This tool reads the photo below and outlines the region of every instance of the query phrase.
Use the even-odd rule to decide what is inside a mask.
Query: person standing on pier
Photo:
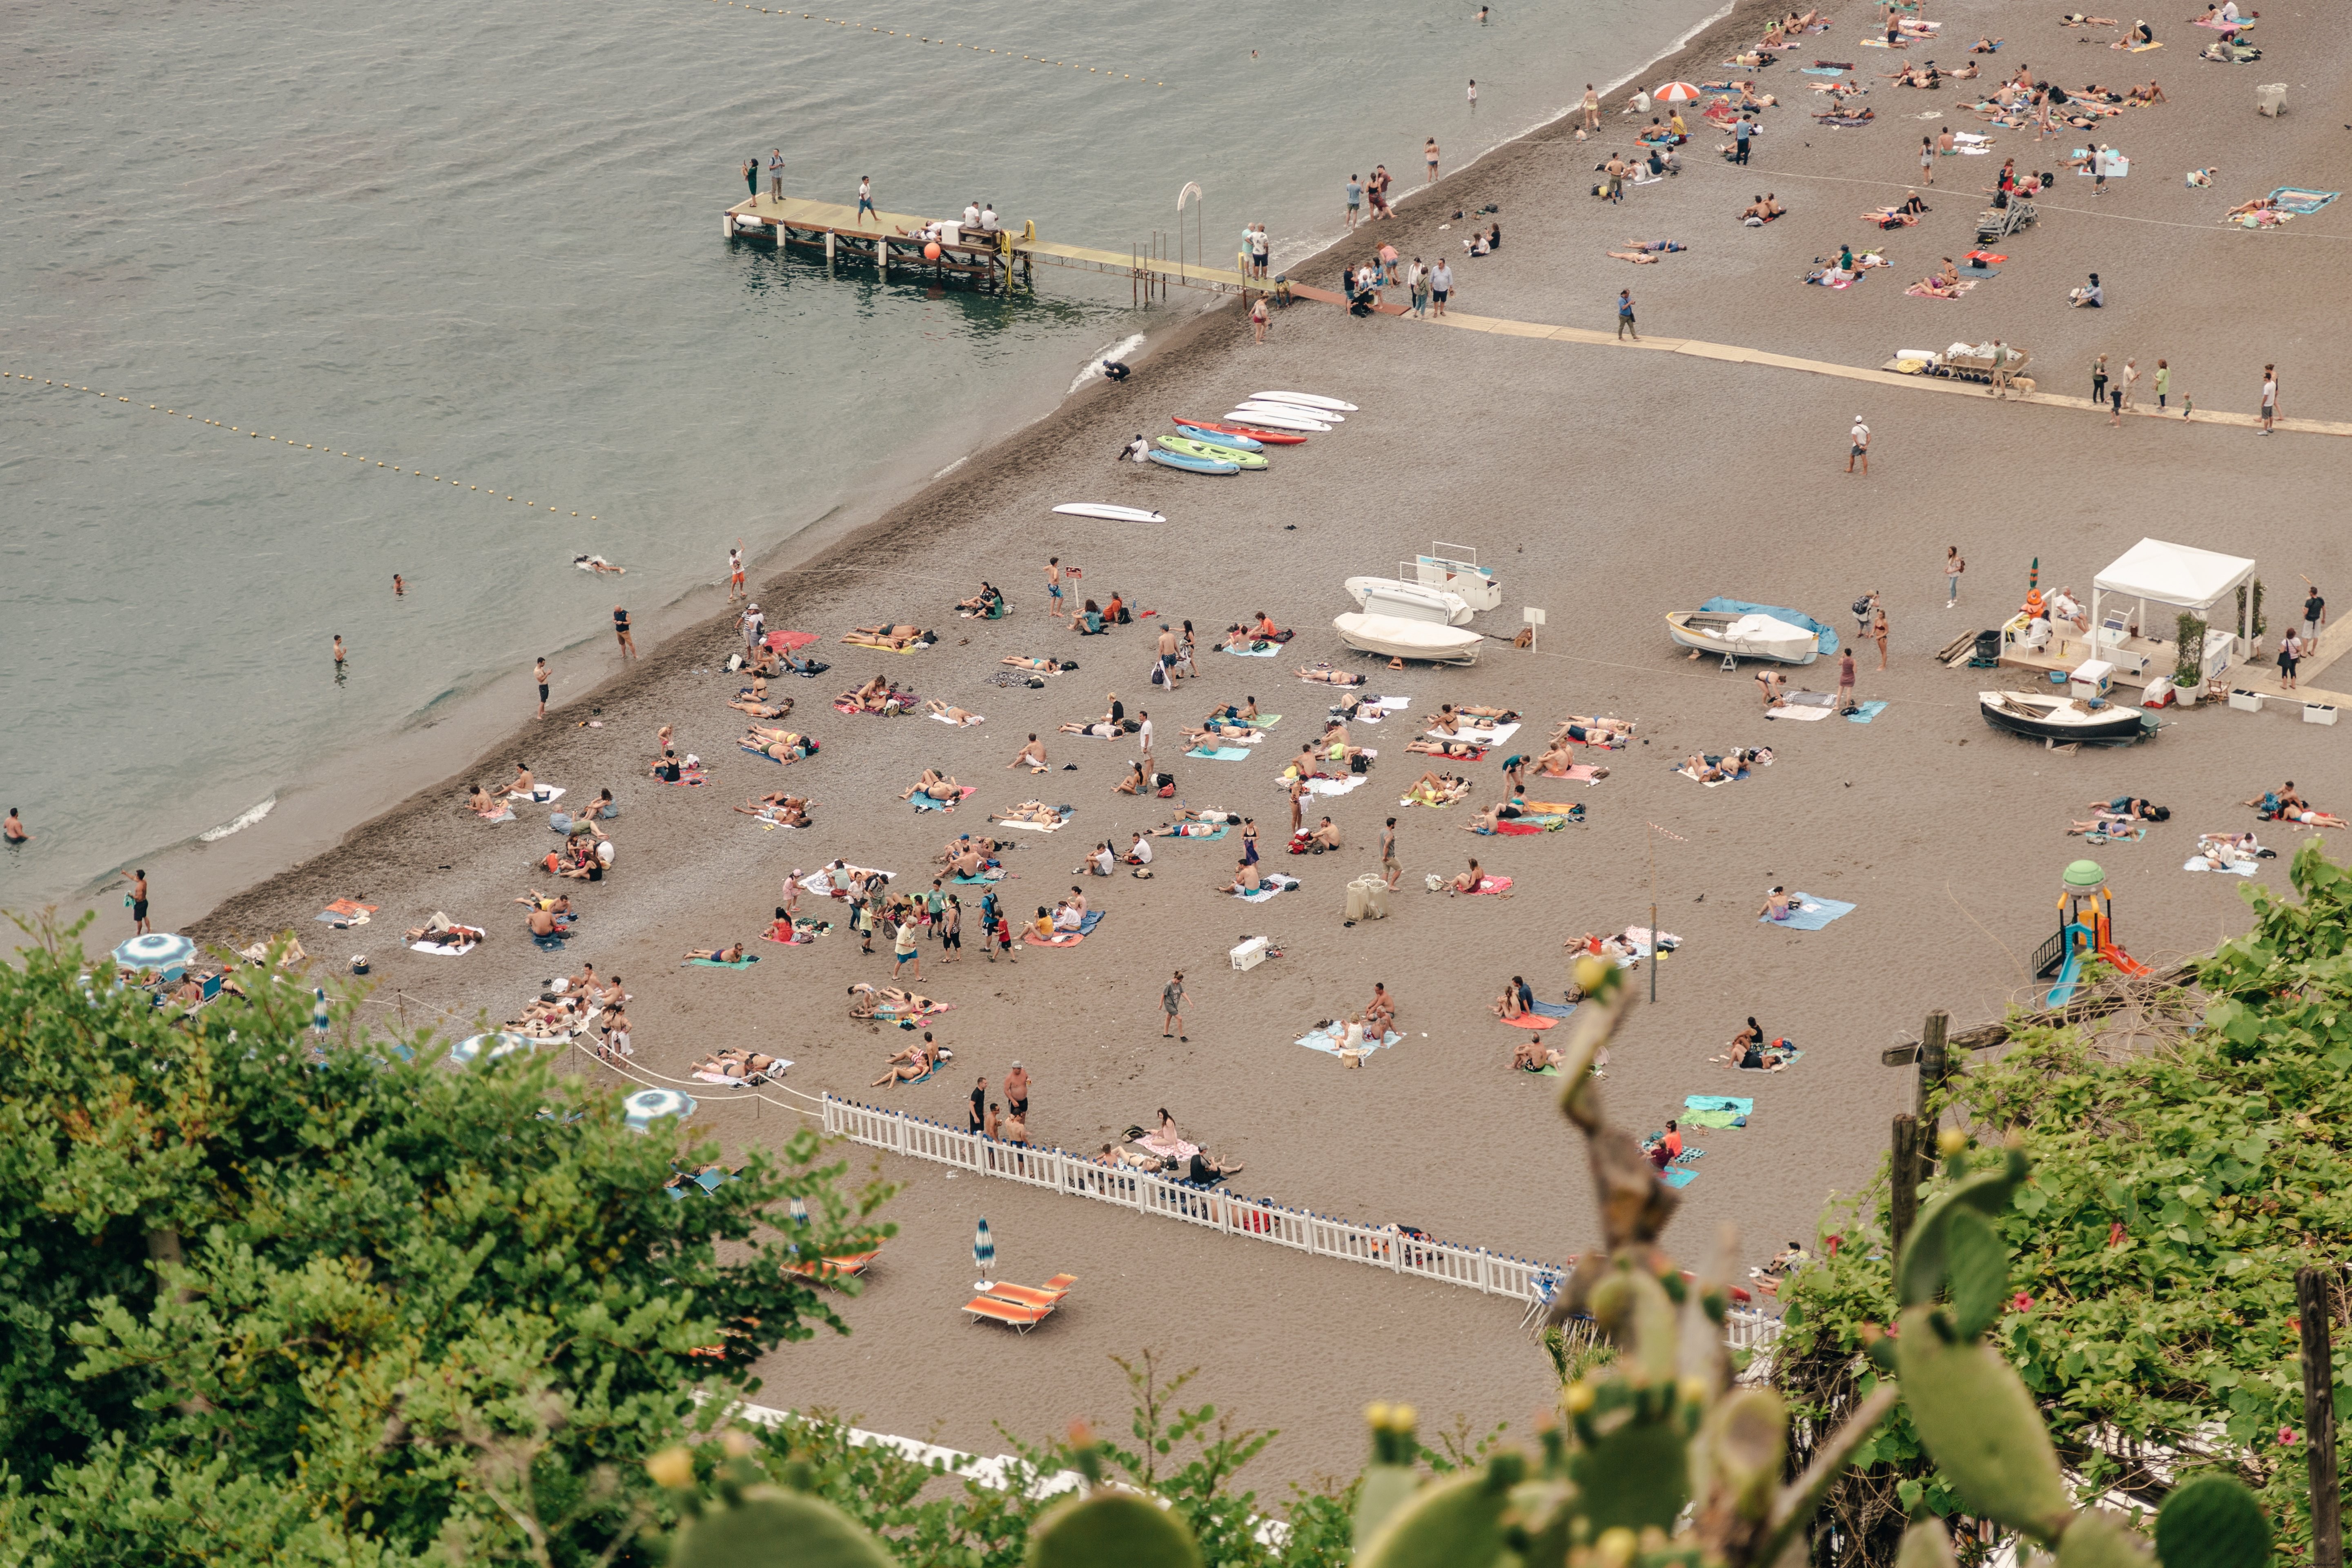
[[[746,161],[740,172],[746,180],[749,200],[756,204],[759,193],[760,161],[756,154]]]
[[[871,197],[871,176],[861,175],[858,186],[856,223],[861,226],[867,216],[874,216],[878,226],[878,216],[876,213]]]
[[[782,174],[785,166],[780,148],[772,149],[768,163],[772,196],[780,203],[782,198]]]

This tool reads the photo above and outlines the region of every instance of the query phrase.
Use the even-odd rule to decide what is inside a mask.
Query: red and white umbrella
[[[1678,80],[1661,85],[1653,90],[1652,97],[1657,102],[1675,104],[1697,101],[1703,96],[1700,89],[1693,84]]]

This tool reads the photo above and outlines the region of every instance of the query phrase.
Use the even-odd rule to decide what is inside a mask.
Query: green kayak
[[[1235,464],[1244,470],[1260,470],[1269,467],[1265,455],[1219,447],[1177,436],[1157,437],[1157,445],[1164,449],[1184,456]]]

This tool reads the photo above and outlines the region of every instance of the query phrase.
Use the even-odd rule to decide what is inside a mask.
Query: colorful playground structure
[[[2123,973],[2140,977],[2152,972],[2133,959],[2113,940],[2112,900],[2101,866],[2085,858],[2069,865],[2063,873],[2058,904],[2059,928],[2037,951],[2035,971],[2038,978],[2056,978],[2046,1002],[2054,1008],[2068,1004],[2082,983],[2085,968],[2094,958]]]

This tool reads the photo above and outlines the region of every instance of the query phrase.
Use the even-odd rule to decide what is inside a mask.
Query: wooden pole
[[[1923,1121],[1929,1119],[1929,1103],[1933,1091],[1941,1086],[1947,1075],[1947,1039],[1949,1015],[1939,1009],[1927,1014],[1924,1023],[1917,1059],[1918,1070],[1914,1113]]]
[[[2305,1439],[2311,1500],[2314,1568],[2343,1568],[2339,1481],[2336,1458],[2331,1345],[2331,1304],[2328,1299],[2328,1270],[2304,1267],[2296,1275],[2305,1409]]]
[[[1902,1247],[1916,1221],[1917,1213],[1917,1190],[1922,1178],[1918,1118],[1906,1112],[1895,1115],[1892,1125],[1889,1219],[1894,1261],[1899,1263]]]

